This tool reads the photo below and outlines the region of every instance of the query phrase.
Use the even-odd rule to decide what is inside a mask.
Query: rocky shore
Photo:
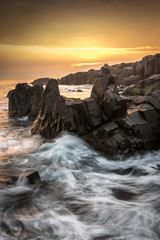
[[[12,117],[20,117],[28,115],[30,120],[35,120],[31,130],[32,134],[39,134],[44,137],[49,139],[53,139],[61,133],[67,131],[79,135],[95,149],[105,154],[113,157],[118,154],[127,156],[138,151],[155,150],[160,147],[160,91],[155,84],[159,83],[159,77],[157,64],[151,70],[145,61],[145,65],[149,70],[145,70],[145,74],[155,73],[152,77],[148,77],[146,80],[138,81],[135,86],[143,90],[143,94],[136,95],[132,92],[126,96],[119,95],[116,78],[110,72],[108,65],[104,65],[99,72],[92,89],[90,98],[83,100],[66,98],[60,95],[58,84],[55,79],[49,80],[44,91],[40,84],[31,87],[26,84],[18,84],[14,90],[10,91],[8,95],[9,99],[9,115]],[[144,91],[147,88],[148,92]],[[160,55],[155,55],[156,57]]]
[[[124,63],[112,65],[110,66],[106,64],[106,66],[110,71],[112,75],[116,77],[118,86],[122,85],[123,87],[124,88],[128,86],[137,84],[142,82],[142,80],[146,80],[160,74],[160,54],[155,54],[157,55],[151,55],[143,57],[142,60],[130,63]],[[72,85],[72,84],[76,85],[87,84],[94,84],[96,80],[96,79],[100,73],[100,70],[94,70],[92,69],[86,72],[80,72],[72,74],[70,74],[60,79],[56,79],[58,83],[59,84]],[[40,82],[42,85],[46,85],[50,79],[51,78],[41,78],[33,81],[32,84],[35,85]],[[136,94],[138,90],[134,90],[132,94]]]

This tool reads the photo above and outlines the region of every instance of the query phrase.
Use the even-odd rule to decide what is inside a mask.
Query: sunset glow
[[[13,1],[9,0],[1,0],[0,5],[0,79],[24,79],[42,77],[46,76],[51,77],[60,77],[72,72],[83,71],[93,68],[98,68],[105,63],[114,64],[124,62],[140,60],[143,56],[160,52],[160,45],[159,41],[160,31],[160,13],[159,15],[160,3],[158,0],[149,1],[141,0],[127,1],[129,0],[98,0],[78,1],[68,0],[70,1],[48,0],[17,0]]]

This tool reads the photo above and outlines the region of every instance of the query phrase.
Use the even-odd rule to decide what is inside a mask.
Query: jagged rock
[[[24,84],[17,84],[15,89],[10,91],[8,94],[9,102],[9,116],[12,117],[23,117],[28,115],[29,117],[29,119],[34,120],[36,117],[39,111],[41,103],[41,96],[43,92],[43,87],[40,85],[36,85],[33,87],[30,86],[26,83],[22,83]]]
[[[117,94],[117,88],[115,79],[111,75],[108,66],[104,66],[96,80],[91,93],[91,98],[83,100],[77,99],[67,99],[59,95],[58,83],[54,80],[49,81],[43,95],[42,106],[38,116],[32,127],[32,134],[40,134],[45,137],[50,138],[54,138],[61,132],[66,130],[70,132],[73,132],[82,137],[93,147],[97,150],[111,156],[118,154],[128,155],[140,150],[147,150],[158,149],[160,146],[159,138],[160,140],[160,91],[154,91],[151,95],[142,97],[125,100]],[[128,111],[127,108],[127,101],[128,103]]]
[[[91,97],[94,98],[101,107],[102,111],[102,115],[105,121],[106,120],[110,119],[113,117],[121,116],[125,114],[127,109],[127,105],[125,100],[120,97],[119,94],[116,84],[116,79],[110,74],[110,70],[105,66],[101,68],[101,74],[96,80],[91,92]]]
[[[91,97],[95,99],[99,102],[100,101],[103,99],[105,91],[109,88],[107,87],[112,87],[112,92],[118,94],[119,94],[116,84],[116,79],[110,74],[110,70],[108,68],[104,67],[101,68],[101,73],[97,78],[93,86],[91,93]]]
[[[152,75],[156,74],[160,74],[160,54],[155,54],[157,55],[152,55],[146,56],[140,61],[135,62],[131,63],[123,63],[110,66],[109,67],[110,70],[112,75],[116,76],[118,85],[123,84],[127,86],[133,84],[135,84],[134,80],[135,80],[137,84],[139,79],[140,80],[147,78]]]
[[[76,133],[81,136],[89,132],[95,127],[99,125],[104,121],[102,117],[102,112],[100,108],[100,102],[97,101],[96,95],[95,96],[96,99],[92,98],[87,99],[82,101],[82,100],[77,101],[72,99],[72,101],[67,100],[59,94],[58,85],[55,80],[50,80],[47,85],[42,98],[42,106],[38,116],[32,127],[32,134],[40,134],[45,137],[50,138],[56,137],[60,132],[65,130]],[[101,86],[100,89],[102,92],[107,89],[118,93],[117,88],[115,84],[115,79],[110,74],[109,70],[106,68],[102,68],[100,77],[99,77],[97,82],[95,83],[96,87],[94,87],[96,93],[97,92],[96,85],[99,80]],[[125,101],[115,94],[111,97],[113,102],[115,98],[114,106],[111,112],[118,111],[121,107],[121,101]],[[104,96],[105,96],[104,100],[107,104],[106,96],[107,98],[107,91]],[[112,103],[108,102],[108,109]]]
[[[154,74],[159,74],[160,72],[160,54],[155,54],[157,55],[151,55],[147,56],[142,59],[142,63],[144,68],[144,74],[146,77],[150,76]]]
[[[39,112],[41,105],[42,93],[43,95],[44,90],[42,85],[36,84],[38,85],[34,85],[31,89],[31,93],[30,106],[30,110],[28,114],[29,119],[31,120],[35,120],[35,119],[37,116]]]
[[[82,135],[91,130],[102,122],[101,113],[98,105],[94,99],[87,99],[83,101],[80,100],[66,99],[59,94],[58,90],[54,91],[50,87],[55,84],[57,89],[58,89],[58,85],[56,81],[50,80],[47,85],[43,95],[42,106],[39,114],[37,118],[32,127],[32,134],[40,134],[47,138],[53,138],[57,136],[60,132],[66,130],[70,132],[74,132],[78,134],[78,135]]]

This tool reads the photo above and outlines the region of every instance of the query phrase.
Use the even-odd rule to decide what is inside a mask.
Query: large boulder
[[[12,90],[8,93],[9,103],[9,116],[12,117],[23,117],[28,115],[30,120],[35,120],[39,111],[41,104],[41,98],[43,91],[43,86],[41,85],[36,85],[32,87],[30,86],[26,83],[21,83],[23,84],[17,84],[14,90]]]

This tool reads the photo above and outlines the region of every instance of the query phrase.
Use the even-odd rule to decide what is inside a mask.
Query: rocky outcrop
[[[35,80],[32,82],[31,83],[33,86],[39,84],[43,85],[47,85],[48,81],[52,79],[52,78],[45,77],[47,78],[39,78]]]
[[[35,85],[32,87],[27,84],[28,83],[25,83],[21,84],[17,84],[14,90],[12,90],[8,93],[9,103],[9,116],[12,117],[23,117],[28,115],[29,119],[31,120],[35,120],[39,112],[41,104],[41,97],[44,90],[42,85]]]
[[[86,72],[79,72],[67,75],[67,76],[60,78],[62,79],[54,79],[56,80],[57,80],[58,84],[63,85],[77,85],[88,84],[92,84],[96,81],[95,80],[99,74],[100,70],[96,70],[92,69]],[[30,84],[35,85],[39,83],[43,85],[47,85],[47,84],[49,80],[53,80],[54,78],[50,78],[46,77],[47,78],[40,78],[35,80]]]
[[[128,110],[126,116],[118,120],[113,121],[105,123],[90,133],[85,135],[84,139],[92,146],[97,150],[102,152],[108,155],[113,156],[117,154],[130,155],[136,151],[143,150],[149,150],[158,149],[160,146],[160,114],[159,110],[160,105],[160,92],[155,92],[149,99],[145,98],[140,100],[138,105],[133,104]],[[159,100],[156,100],[154,94],[156,95]]]
[[[131,63],[123,63],[110,66],[109,67],[111,74],[116,76],[118,85],[125,84],[123,85],[128,86],[138,82],[139,80],[146,79],[152,75],[156,74],[160,74],[160,54],[155,54],[157,55],[152,55],[146,56],[140,61],[135,62]]]
[[[82,136],[91,131],[96,127],[100,125],[105,121],[114,117],[115,113],[119,110],[125,114],[126,110],[126,103],[121,97],[117,95],[118,91],[115,82],[115,78],[112,77],[108,69],[104,67],[101,69],[101,73],[96,80],[95,84],[92,90],[91,98],[83,100],[76,100],[66,99],[59,94],[58,90],[54,93],[52,84],[57,86],[53,88],[58,89],[58,83],[54,80],[49,81],[47,85],[44,93],[42,99],[42,106],[39,114],[37,118],[32,127],[32,134],[40,134],[45,137],[49,138],[53,138],[57,136],[61,131],[66,131],[73,132],[81,136]]]
[[[48,85],[57,84],[57,89],[58,87],[57,81],[51,80],[46,87],[45,91],[43,95],[42,106],[38,116],[32,127],[32,134],[40,134],[47,138],[54,138],[62,131],[68,130],[67,131],[76,133],[81,136],[90,131],[95,127],[102,123],[102,119],[101,115],[100,108],[94,99],[87,99],[83,101],[79,99],[75,100],[71,99],[66,99],[62,96],[56,93],[51,90]]]
[[[107,65],[103,65],[105,66],[101,68],[101,73],[96,80],[91,92],[91,98],[94,98],[99,105],[101,109],[102,114],[104,121],[105,121],[114,117],[119,117],[125,114],[126,112],[126,104],[125,100],[120,97],[119,94],[116,84],[116,78],[111,75]]]
[[[141,80],[146,79],[152,75],[159,74],[160,74],[160,54],[155,54],[157,55],[152,55],[146,56],[139,61],[128,63],[123,63],[112,65],[110,66],[106,64],[106,65],[109,69],[112,75],[116,77],[117,81],[117,85],[122,85],[129,86],[135,84],[136,84]],[[100,70],[94,70],[92,69],[86,72],[79,72],[72,74],[70,74],[60,79],[57,79],[58,84],[70,85],[93,84],[94,84],[96,79],[100,73]],[[34,85],[38,83],[42,83],[40,84],[45,85],[47,84],[49,80],[54,79],[52,78],[40,78],[35,80],[31,83]]]
[[[92,69],[86,72],[79,72],[72,74],[70,74],[58,80],[58,84],[74,85],[89,84],[94,84],[94,83],[96,79],[99,74],[100,70],[94,70]]]
[[[160,145],[160,91],[156,90],[151,95],[136,98],[136,101],[129,99],[126,100],[119,96],[116,84],[116,79],[111,74],[106,64],[102,69],[98,77],[97,77],[91,93],[91,97],[82,101],[79,99],[67,99],[62,96],[60,96],[57,82],[54,80],[49,81],[44,92],[42,99],[42,105],[39,114],[32,127],[32,134],[40,134],[44,137],[49,138],[54,138],[64,131],[73,132],[82,137],[93,147],[97,150],[111,156],[119,154],[129,155],[140,150],[149,150],[158,149]],[[127,101],[128,103],[128,110],[127,107]]]

